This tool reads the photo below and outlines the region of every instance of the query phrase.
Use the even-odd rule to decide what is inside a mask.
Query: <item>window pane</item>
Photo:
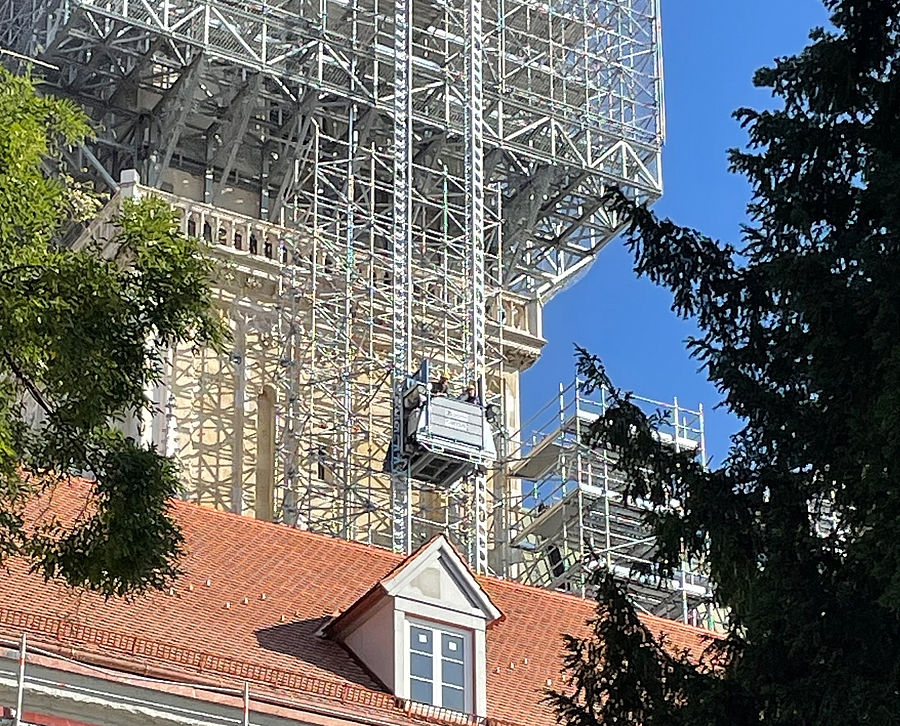
[[[442,635],[442,655],[446,658],[450,658],[461,661],[463,660],[463,637],[444,633]]]
[[[442,689],[442,707],[448,709],[463,712],[465,709],[463,690],[445,685]]]
[[[411,655],[410,670],[411,675],[419,677],[428,680],[433,680],[432,663],[432,656],[413,652]]]
[[[463,664],[446,660],[442,660],[442,679],[443,683],[456,686],[460,688],[464,686],[464,671]]]
[[[433,652],[432,633],[428,630],[419,627],[411,626],[410,630],[411,638],[411,649],[418,652],[431,654]]]
[[[432,683],[413,678],[410,680],[410,694],[411,700],[422,703],[433,704],[433,694]]]

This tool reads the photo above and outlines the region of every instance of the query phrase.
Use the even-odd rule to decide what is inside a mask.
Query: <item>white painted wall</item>
[[[377,678],[391,691],[396,693],[394,626],[394,599],[386,596],[348,632],[342,634],[341,639]]]
[[[477,604],[472,601],[466,594],[462,586],[448,569],[442,566],[439,560],[418,571],[413,578],[404,586],[398,594],[409,600],[435,606],[467,615],[473,615],[483,619],[483,614]],[[448,614],[444,614],[444,619],[448,619]]]

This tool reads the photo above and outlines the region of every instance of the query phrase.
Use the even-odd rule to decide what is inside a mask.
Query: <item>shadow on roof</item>
[[[260,647],[292,657],[321,669],[329,671],[342,680],[346,680],[368,689],[384,691],[384,686],[368,673],[341,644],[318,635],[321,630],[332,618],[328,616],[304,619],[256,630],[254,634]]]

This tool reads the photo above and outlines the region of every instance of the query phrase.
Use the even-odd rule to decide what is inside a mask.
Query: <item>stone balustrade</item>
[[[313,239],[295,229],[291,229],[236,212],[141,185],[129,172],[124,172],[121,189],[85,233],[88,237],[109,239],[112,232],[110,219],[123,198],[152,194],[163,199],[179,212],[181,231],[185,234],[203,239],[212,245],[214,252],[240,256],[248,263],[270,268],[268,272],[288,262],[309,268],[315,260],[319,274],[326,278],[340,275],[342,270],[334,251],[320,243],[313,260]],[[526,357],[536,359],[543,344],[540,303],[510,292],[494,288],[487,291],[486,308],[489,335],[503,334],[506,345],[528,348],[531,352]],[[362,268],[366,265],[376,263],[384,267],[384,274],[390,275],[387,257],[380,261],[359,255],[355,264],[361,268],[355,272],[365,280],[369,277]],[[371,277],[378,282],[378,275]]]

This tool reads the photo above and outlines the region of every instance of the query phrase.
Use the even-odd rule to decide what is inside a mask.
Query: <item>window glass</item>
[[[422,627],[410,626],[410,698],[415,701],[434,705],[433,682],[434,678],[433,647],[433,634],[431,630]]]
[[[430,655],[413,652],[411,653],[410,672],[411,676],[431,680],[433,677],[433,663]]]
[[[446,633],[442,633],[442,655],[446,658],[463,659],[463,637]]]
[[[442,687],[442,706],[447,709],[463,712],[465,711],[464,689],[451,687],[446,685]]]
[[[433,652],[432,639],[432,632],[424,628],[411,626],[411,650],[429,654]]]
[[[467,695],[466,688],[467,670],[466,643],[464,635],[446,631],[438,627],[429,627],[410,624],[410,698],[415,701],[432,705],[459,712],[465,712],[467,707]]]
[[[433,704],[433,690],[432,683],[411,677],[410,685],[411,684],[410,694],[411,700],[422,703],[429,704]]]
[[[461,688],[464,686],[464,670],[463,663],[458,663],[444,660],[442,664],[442,683],[455,686]]]

